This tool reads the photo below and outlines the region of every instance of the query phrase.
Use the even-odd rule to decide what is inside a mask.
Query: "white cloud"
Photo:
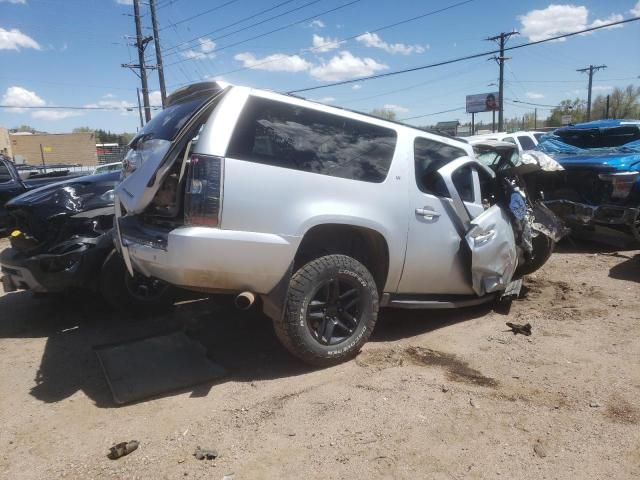
[[[589,12],[585,6],[569,5],[560,5],[552,4],[544,9],[534,10],[518,17],[522,25],[521,32],[524,35],[531,41],[537,41],[568,33],[585,29],[589,27],[595,27],[616,21],[623,20],[623,16],[615,13],[604,19],[597,19],[590,23],[588,22]],[[621,25],[609,28],[621,28]],[[560,42],[566,39],[559,39]]]
[[[132,103],[125,100],[122,100],[110,98],[108,99],[104,99],[97,102],[83,105],[88,108],[92,108],[103,107],[107,109],[118,109],[125,110],[134,108],[134,105],[137,109],[137,106]]]
[[[8,87],[1,100],[1,104],[16,108],[7,109],[10,111],[19,113],[25,111],[25,109],[19,107],[40,107],[46,105],[45,100],[40,97],[34,92],[18,86]]]
[[[25,5],[27,4],[26,0],[0,0],[0,3],[5,2],[7,2],[13,4],[21,4]]]
[[[254,54],[247,52],[235,54],[234,59],[242,63],[244,67],[260,70],[271,71],[296,72],[306,71],[313,65],[298,55],[289,55],[277,53],[261,58],[256,58]]]
[[[352,90],[359,90],[363,87],[359,84],[355,84],[352,86]]]
[[[324,28],[325,26],[324,22],[320,20],[316,19],[317,20],[313,20],[309,25],[309,27],[316,28]]]
[[[123,5],[133,5],[133,0],[116,0],[116,3]]]
[[[75,117],[83,115],[83,113],[78,111],[56,110],[37,110],[33,112],[31,116],[36,119],[49,120],[61,120],[66,118]]]
[[[629,12],[634,16],[640,16],[640,0],[639,0],[635,6]]]
[[[611,14],[610,16],[604,19],[597,19],[590,24],[589,27],[596,27],[604,25],[609,23],[616,22],[620,21],[624,19],[623,15],[619,14]],[[623,28],[624,25],[620,24],[605,28],[608,29]]]
[[[314,99],[312,100],[320,103],[324,103],[326,104],[335,102],[335,97],[327,96],[328,97],[323,97],[318,99]]]
[[[340,42],[337,38],[333,39],[329,37],[323,37],[317,34],[313,34],[313,51],[324,53],[335,49],[339,48]]]
[[[41,48],[39,44],[32,38],[16,29],[7,30],[0,27],[0,50],[18,50],[21,48],[30,48],[40,50]]]
[[[161,106],[162,104],[161,96],[161,92],[158,90],[154,91],[149,92],[149,100],[150,106]]]
[[[613,90],[613,86],[607,85],[594,85],[592,88],[593,91],[608,91]]]
[[[338,81],[372,75],[378,71],[388,69],[387,65],[378,62],[371,58],[362,58],[353,56],[349,51],[341,51],[339,54],[333,57],[328,62],[324,62],[310,69],[310,73],[313,77],[319,80],[330,81]]]
[[[370,33],[368,32],[361,35],[356,38],[357,41],[368,47],[381,49],[391,54],[395,54],[398,53],[404,55],[409,55],[413,53],[423,53],[430,46],[414,45],[410,45],[399,43],[390,44],[382,40],[380,36],[375,33]]]
[[[535,92],[526,92],[526,97],[530,99],[540,99],[544,98],[544,94]]]
[[[395,104],[385,104],[382,109],[393,111],[399,114],[404,114],[409,112],[409,109]]]
[[[214,41],[209,38],[204,37],[197,40],[199,44],[197,48],[187,50],[180,53],[185,58],[194,59],[198,59],[213,58],[216,56],[214,52],[216,45]]]

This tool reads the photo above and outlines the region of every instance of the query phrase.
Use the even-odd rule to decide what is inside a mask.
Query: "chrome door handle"
[[[496,230],[490,230],[477,235],[472,236],[473,240],[474,238],[474,243],[479,246],[485,243],[486,243],[494,238],[496,234]]]
[[[441,214],[433,210],[428,207],[424,207],[426,208],[416,208],[415,211],[416,214],[422,216],[426,219],[428,220],[432,220],[439,217],[440,215]]]

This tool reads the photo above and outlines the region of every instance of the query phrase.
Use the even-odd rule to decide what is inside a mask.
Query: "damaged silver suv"
[[[217,83],[199,83],[177,91],[168,98],[168,106],[151,121],[133,141],[125,163],[125,177],[116,190],[117,242],[129,269],[193,291],[237,293],[237,304],[246,307],[258,299],[267,315],[272,318],[278,338],[296,356],[313,365],[329,365],[355,356],[373,332],[380,307],[419,308],[452,308],[488,302],[509,288],[513,279],[542,256],[546,261],[554,242],[537,242],[545,251],[535,251],[531,238],[546,233],[513,169],[502,169],[498,175],[475,158],[472,147],[464,142],[400,124],[282,94]]]

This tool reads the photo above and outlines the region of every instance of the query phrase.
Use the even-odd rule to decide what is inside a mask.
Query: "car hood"
[[[589,168],[605,172],[640,171],[640,153],[598,153],[576,154],[570,154],[550,153],[549,155],[552,157],[566,169],[581,168]]]

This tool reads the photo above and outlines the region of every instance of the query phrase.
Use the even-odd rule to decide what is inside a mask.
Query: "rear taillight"
[[[218,157],[197,154],[191,156],[185,192],[185,224],[213,227],[218,226],[221,203],[222,165],[222,158]]]

